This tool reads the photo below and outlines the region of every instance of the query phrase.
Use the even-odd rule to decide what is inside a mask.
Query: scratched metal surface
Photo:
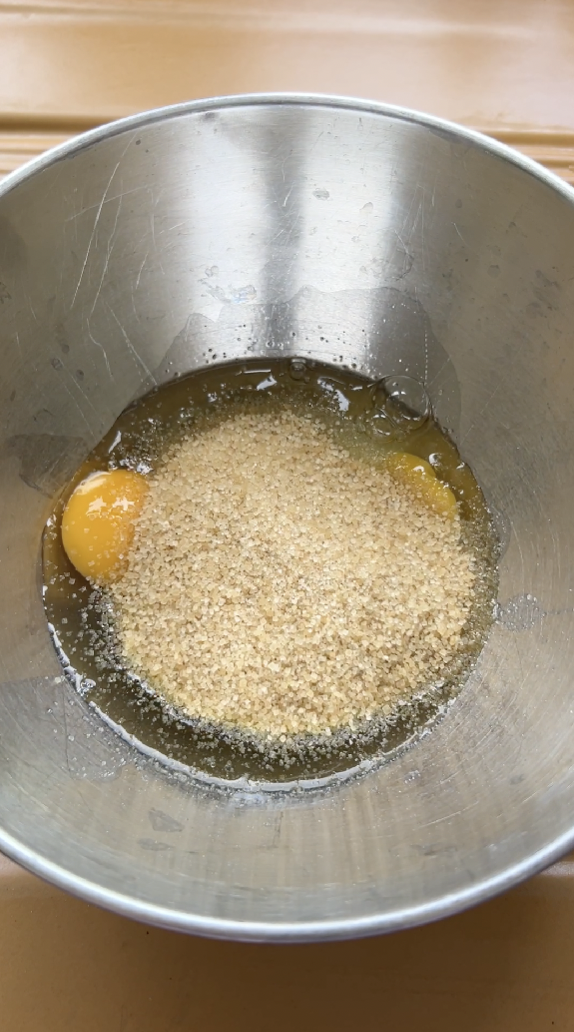
[[[572,568],[574,484],[574,354],[569,344],[574,312],[573,195],[568,188],[504,149],[441,123],[366,104],[258,100],[198,103],[156,119],[143,117],[94,134],[5,182],[0,191],[0,342],[2,349],[0,469],[0,588],[3,606],[0,640],[0,846],[8,855],[73,892],[122,912],[170,927],[245,939],[333,938],[409,926],[462,908],[541,868],[573,845],[574,761]],[[408,754],[360,778],[313,791],[222,790],[152,763],[106,729],[63,680],[48,636],[40,599],[39,554],[41,529],[54,493],[129,401],[152,384],[205,363],[209,346],[217,356],[240,357],[251,342],[260,354],[293,352],[352,363],[373,377],[402,369],[425,381],[438,414],[475,470],[497,518],[503,545],[499,615],[478,667],[447,719]]]

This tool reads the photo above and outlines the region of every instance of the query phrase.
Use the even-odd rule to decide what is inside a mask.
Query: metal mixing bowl
[[[437,119],[357,101],[272,95],[204,101],[131,118],[80,137],[7,178],[0,189],[1,505],[0,534],[0,848],[34,872],[93,902],[158,925],[224,937],[250,939],[336,938],[401,928],[451,913],[494,894],[542,868],[574,844],[574,192],[554,176],[495,142]],[[113,734],[63,678],[48,632],[41,599],[40,539],[53,497],[126,405],[148,387],[223,358],[291,353],[350,365],[373,377],[404,371],[425,383],[440,421],[449,429],[483,488],[503,542],[498,615],[476,670],[443,722],[409,752],[360,777],[313,790],[265,791],[252,786],[223,790],[153,761]]]

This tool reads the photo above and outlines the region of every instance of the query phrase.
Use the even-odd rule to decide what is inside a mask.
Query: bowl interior
[[[572,844],[574,817],[573,601],[574,511],[574,209],[572,191],[497,145],[424,117],[363,104],[299,98],[237,98],[138,117],[89,135],[7,180],[0,192],[0,412],[0,598],[0,847],[34,870],[102,904],[172,927],[245,938],[333,937],[406,926],[475,902],[540,867]],[[41,598],[40,539],[53,497],[129,402],[153,386],[213,361],[295,354],[349,366],[373,378],[404,371],[425,383],[438,417],[476,473],[495,518],[503,546],[498,616],[475,671],[445,720],[410,751],[362,777],[317,789],[282,792],[209,786],[138,753],[107,728],[64,680],[48,634]]]

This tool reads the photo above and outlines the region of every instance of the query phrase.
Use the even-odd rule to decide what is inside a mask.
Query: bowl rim
[[[332,108],[392,117],[396,120],[416,124],[466,139],[490,153],[499,156],[555,189],[567,200],[574,203],[574,188],[558,175],[512,147],[489,136],[482,132],[441,117],[405,107],[351,96],[286,91],[282,92],[235,94],[195,99],[148,110],[120,118],[74,135],[69,139],[50,148],[0,179],[0,198],[33,174],[98,142],[130,130],[194,113],[222,108],[255,107],[274,105],[280,106]]]
[[[216,939],[256,943],[296,943],[345,940],[387,934],[425,925],[464,911],[507,891],[528,878],[540,873],[574,847],[574,832],[568,832],[554,841],[549,846],[497,875],[479,882],[467,889],[446,895],[423,905],[403,908],[388,913],[348,919],[281,922],[265,921],[243,921],[196,915],[151,903],[101,886],[95,882],[71,873],[61,866],[43,858],[0,829],[0,850],[31,873],[80,899],[130,919],[169,930]]]
[[[86,901],[132,919],[169,929],[214,938],[251,942],[294,942],[338,940],[365,937],[418,926],[449,916],[485,901],[543,870],[574,847],[574,827],[540,850],[492,877],[483,879],[469,887],[423,904],[386,913],[346,919],[283,922],[241,921],[196,915],[161,906],[106,888],[40,856],[0,827],[0,850],[31,873]],[[99,142],[128,131],[196,113],[231,108],[268,106],[326,108],[378,115],[436,130],[467,141],[523,170],[554,190],[574,207],[574,189],[557,175],[509,146],[482,133],[443,118],[400,106],[346,96],[290,92],[243,94],[198,99],[154,109],[121,118],[85,132],[51,148],[4,177],[0,183],[0,198],[42,170]]]

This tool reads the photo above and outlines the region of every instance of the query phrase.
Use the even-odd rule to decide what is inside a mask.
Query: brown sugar
[[[476,561],[471,548],[463,543],[458,514],[453,520],[430,510],[416,494],[381,465],[373,465],[350,453],[321,422],[312,416],[282,409],[276,412],[240,412],[189,435],[174,445],[149,483],[149,491],[136,527],[127,574],[111,588],[123,660],[171,703],[189,715],[282,741],[299,734],[319,735],[391,712],[394,705],[441,678],[460,654],[476,585]]]

